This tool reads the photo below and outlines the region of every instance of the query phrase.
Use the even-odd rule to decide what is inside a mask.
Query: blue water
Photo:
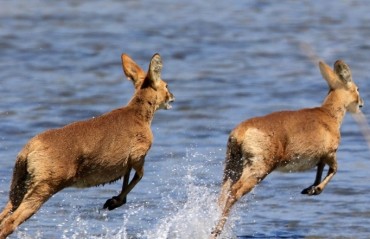
[[[172,1],[168,0],[148,1],[57,1],[36,0],[32,1],[0,1],[0,207],[6,204],[15,157],[24,144],[37,133],[75,121],[94,117],[126,104],[133,93],[133,86],[124,78],[120,62],[120,54],[124,52],[130,55],[145,69],[153,53],[159,52],[163,59],[163,74],[176,98],[172,111],[157,111],[152,126],[155,140],[146,160],[144,177],[129,195],[127,204],[110,212],[101,209],[105,201],[118,193],[121,183],[86,189],[66,189],[52,197],[36,215],[20,226],[10,238],[207,238],[217,218],[218,212],[216,204],[221,182],[226,142],[230,130],[245,119],[278,110],[317,106],[323,101],[328,89],[317,68],[310,59],[310,53],[316,54],[330,64],[341,57],[349,64],[365,101],[364,114],[369,117],[367,104],[370,100],[369,66],[370,58],[370,5],[365,1],[350,0],[330,1]],[[223,238],[368,238],[370,234],[370,172],[369,150],[356,122],[348,114],[342,126],[342,141],[338,154],[339,170],[323,193],[316,197],[306,197],[299,192],[313,182],[316,170],[298,174],[272,173],[254,191],[237,203],[225,229]]]

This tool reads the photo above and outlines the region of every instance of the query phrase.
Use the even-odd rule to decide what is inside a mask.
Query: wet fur
[[[148,73],[144,72],[128,55],[122,54],[123,69],[128,79],[132,81],[135,87],[135,94],[127,105],[95,118],[70,124],[62,128],[48,130],[32,138],[24,147],[18,155],[14,168],[9,197],[9,201],[0,215],[0,239],[6,238],[10,234],[22,223],[30,217],[54,194],[66,187],[76,187],[81,188],[102,185],[124,178],[121,193],[117,196],[107,200],[103,207],[111,210],[126,203],[126,196],[143,176],[143,169],[145,157],[152,144],[153,136],[150,127],[155,111],[162,108],[169,109],[174,98],[167,88],[167,84],[161,79],[162,60],[158,54],[154,55],[150,63]],[[133,168],[135,174],[130,182],[130,172]]]

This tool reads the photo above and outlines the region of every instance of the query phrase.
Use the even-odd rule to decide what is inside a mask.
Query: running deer
[[[24,147],[18,155],[15,164],[10,190],[9,201],[0,215],[0,239],[6,238],[10,234],[22,223],[29,218],[54,194],[67,187],[74,187],[81,188],[101,185],[118,180],[123,177],[123,184],[121,193],[106,201],[103,207],[112,210],[126,203],[126,196],[142,178],[144,171],[143,167],[145,157],[152,144],[153,136],[150,127],[155,111],[159,109],[171,109],[170,103],[174,101],[174,97],[167,87],[166,83],[161,79],[162,61],[159,54],[155,54],[151,59],[148,72],[144,72],[128,55],[124,54],[121,57],[124,72],[128,79],[132,81],[135,87],[134,95],[126,106],[88,120],[72,123],[62,128],[45,131],[31,139]],[[134,168],[135,173],[130,182],[130,172]]]
[[[319,62],[319,67],[322,75],[329,85],[329,93],[320,107],[303,109],[296,111],[280,111],[261,117],[252,118],[241,123],[230,133],[228,141],[221,193],[218,202],[222,213],[216,226],[212,232],[211,238],[217,238],[220,234],[229,215],[232,207],[241,197],[249,192],[270,173],[274,170],[290,172],[307,170],[317,166],[317,173],[313,184],[303,190],[301,194],[314,195],[319,195],[335,174],[337,170],[336,154],[340,140],[340,126],[347,110],[352,113],[358,113],[363,105],[363,101],[360,96],[356,85],[353,81],[349,66],[339,59],[335,62],[333,71],[326,63]],[[327,176],[322,180],[322,175],[325,165],[329,166]]]

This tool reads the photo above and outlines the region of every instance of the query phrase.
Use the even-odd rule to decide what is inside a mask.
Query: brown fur
[[[155,54],[150,63],[147,75],[128,55],[122,54],[122,61],[123,69],[128,79],[132,80],[135,86],[135,93],[127,106],[114,110],[99,117],[70,124],[62,128],[49,130],[34,137],[28,142],[18,155],[14,170],[10,191],[9,201],[0,215],[0,239],[5,238],[15,230],[17,226],[29,218],[54,194],[66,187],[91,187],[114,181],[124,177],[122,192],[117,196],[106,201],[104,207],[110,210],[125,204],[127,195],[143,176],[143,167],[145,157],[152,144],[153,136],[150,127],[155,111],[160,108],[169,109],[174,98],[167,88],[167,84],[161,79],[162,60],[159,55]],[[135,175],[129,183],[130,170],[135,169]]]
[[[338,60],[334,65],[334,72],[329,66],[322,62],[319,63],[320,70],[324,78],[328,83],[330,90],[321,107],[304,109],[296,111],[285,111],[277,112],[261,117],[253,118],[239,124],[230,134],[227,149],[223,182],[219,199],[219,205],[222,210],[222,214],[215,229],[213,230],[211,238],[216,238],[222,230],[232,207],[241,197],[249,192],[261,181],[274,170],[278,170],[291,172],[296,171],[303,171],[317,166],[317,174],[313,185],[303,190],[302,194],[319,195],[337,171],[336,153],[340,140],[340,127],[346,111],[359,112],[359,108],[363,106],[363,101],[360,97],[357,87],[352,80],[350,69],[343,61]],[[329,166],[328,174],[322,181],[321,178],[325,164]]]

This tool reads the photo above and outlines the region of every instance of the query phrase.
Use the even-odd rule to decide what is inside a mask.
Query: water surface
[[[370,58],[370,7],[367,2],[354,0],[340,1],[219,1],[215,2],[190,0],[185,2],[164,0],[154,1],[57,1],[36,0],[32,1],[0,1],[0,207],[6,204],[15,157],[26,142],[37,133],[75,121],[91,118],[126,104],[133,92],[133,86],[124,78],[120,62],[120,54],[124,52],[130,54],[145,70],[152,55],[158,51],[162,56],[164,65],[163,74],[176,98],[172,111],[158,111],[152,125],[155,140],[146,160],[144,177],[129,195],[127,204],[113,211],[101,210],[104,202],[119,192],[121,182],[83,190],[66,189],[51,198],[38,213],[20,227],[10,238],[207,238],[217,218],[216,202],[221,182],[226,143],[229,131],[244,119],[278,110],[317,106],[323,101],[328,89],[317,68],[308,58],[307,47],[331,65],[337,59],[342,58],[350,65],[365,102],[364,114],[368,116],[367,102],[370,102],[369,64]],[[223,238],[366,238],[370,235],[369,150],[354,120],[348,114],[342,126],[342,142],[338,153],[339,167],[338,173],[319,197],[306,197],[299,192],[313,182],[316,170],[298,174],[273,173],[250,194],[237,203],[225,230]]]

